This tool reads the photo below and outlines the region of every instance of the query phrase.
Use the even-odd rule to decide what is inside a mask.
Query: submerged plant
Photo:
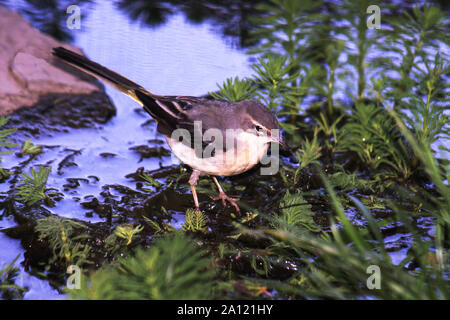
[[[315,130],[313,140],[309,141],[307,137],[303,142],[301,148],[297,151],[297,155],[300,162],[300,164],[296,172],[297,177],[297,172],[303,169],[312,164],[319,164],[318,159],[320,158],[321,154],[322,147],[320,147],[317,134],[317,130]]]
[[[449,73],[450,69],[449,65],[444,63],[444,59],[437,53],[433,62],[423,61],[427,72],[422,72],[418,78],[424,83],[424,96],[419,92],[408,97],[404,100],[408,102],[408,110],[412,113],[402,117],[414,131],[419,140],[425,141],[430,145],[434,143],[439,139],[448,139],[450,131],[450,115],[446,112],[448,109],[448,103],[445,98],[446,86],[442,76]]]
[[[444,11],[426,3],[422,6],[415,5],[410,11],[398,16],[391,16],[387,18],[391,28],[383,28],[383,41],[378,42],[378,47],[387,54],[382,57],[378,57],[375,61],[379,65],[383,75],[381,79],[384,86],[383,101],[390,104],[397,111],[401,111],[402,117],[414,130],[419,139],[422,135],[430,145],[438,139],[449,135],[449,115],[444,112],[448,107],[446,76],[449,72],[448,53],[441,46],[447,46],[446,41],[447,36],[445,32],[448,25]]]
[[[398,264],[393,263],[384,242],[381,227],[385,222],[377,222],[371,212],[356,197],[350,196],[352,202],[365,219],[367,223],[365,227],[357,227],[352,224],[343,209],[339,197],[323,175],[325,185],[336,217],[331,216],[331,236],[327,235],[318,237],[291,223],[289,228],[264,229],[264,233],[247,229],[247,233],[262,238],[266,237],[274,242],[273,248],[289,248],[289,251],[275,251],[279,254],[278,258],[291,259],[295,256],[296,270],[287,281],[267,280],[253,280],[254,283],[275,290],[279,296],[286,298],[327,299],[357,299],[371,297],[382,299],[449,299],[450,293],[448,282],[448,269],[450,265],[450,254],[445,248],[442,230],[449,227],[450,208],[446,202],[440,203],[441,213],[432,213],[435,219],[436,233],[432,238],[427,240],[421,237],[417,229],[411,222],[411,213],[391,202],[390,205],[395,213],[394,219],[400,222],[413,237],[414,241],[405,258]],[[444,201],[448,200],[447,194]],[[269,252],[273,255],[274,251]]]
[[[141,176],[141,178],[145,180],[144,184],[148,186],[152,186],[156,188],[162,187],[161,186],[161,184],[155,179],[150,175],[146,173],[143,173]],[[147,188],[143,188],[143,190],[148,191],[152,191],[152,190]]]
[[[216,206],[205,206],[205,213],[188,208],[180,232],[171,225],[173,212],[192,205],[172,200],[187,190],[183,184],[188,174],[184,166],[164,168],[153,178],[149,172],[140,175],[144,191],[159,191],[148,200],[141,192],[117,188],[114,194],[105,190],[101,194],[106,200],[101,204],[92,202],[95,211],[107,211],[109,219],[104,223],[86,225],[80,222],[55,216],[37,220],[38,244],[50,246],[52,257],[47,262],[47,270],[89,263],[95,253],[87,244],[95,245],[96,272],[83,274],[82,289],[70,291],[71,298],[94,299],[201,299],[216,298],[313,299],[450,299],[448,232],[450,225],[449,161],[432,149],[449,137],[448,90],[447,80],[449,72],[445,14],[434,6],[403,4],[397,12],[391,5],[382,6],[382,29],[368,29],[367,21],[369,1],[343,0],[338,3],[329,1],[269,0],[258,2],[251,14],[255,28],[251,38],[258,45],[249,51],[259,54],[251,68],[255,73],[247,78],[230,78],[219,84],[210,97],[235,102],[247,99],[258,99],[277,115],[286,140],[294,147],[295,155],[280,152],[280,175],[257,177],[251,171],[222,184],[226,192],[236,187],[248,201],[241,202],[246,214],[238,218],[224,214]],[[18,180],[17,199],[30,206],[52,197],[46,184],[50,169],[41,167]],[[41,150],[27,139],[22,146],[21,154],[35,154]],[[212,182],[200,179],[198,192],[210,195]],[[0,147],[10,147],[7,136],[14,131],[0,131]],[[397,246],[402,249],[397,256],[390,254]],[[400,234],[399,240],[391,241],[391,233]],[[248,4],[238,6],[247,14]],[[26,210],[45,209],[35,206]],[[111,260],[102,265],[102,258]],[[99,234],[98,239],[86,239]]]

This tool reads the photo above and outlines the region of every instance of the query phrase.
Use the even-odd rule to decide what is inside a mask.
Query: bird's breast
[[[222,149],[214,150],[214,156],[208,157],[198,157],[194,149],[178,141],[166,136],[167,142],[175,155],[183,162],[193,168],[207,174],[221,176],[227,176],[236,175],[247,171],[256,165],[261,160],[268,150],[269,144],[263,141],[256,136],[248,133],[241,133],[236,139],[234,147],[227,147],[227,151],[223,153]]]

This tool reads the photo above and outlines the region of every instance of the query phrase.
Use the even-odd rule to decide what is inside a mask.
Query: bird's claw
[[[215,201],[220,200],[221,200],[224,207],[226,206],[226,202],[228,202],[235,208],[238,213],[241,211],[236,203],[236,202],[240,200],[240,197],[230,197],[223,192],[219,193],[219,196],[213,197],[210,198]]]

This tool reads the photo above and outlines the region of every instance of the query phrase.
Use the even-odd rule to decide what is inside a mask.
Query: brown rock
[[[58,93],[87,94],[103,90],[101,85],[93,78],[80,72],[55,59],[51,54],[53,47],[62,46],[80,53],[79,49],[67,44],[62,43],[44,34],[30,26],[19,14],[0,5],[0,115],[8,114],[24,106],[31,106],[38,102],[39,98],[44,95]]]

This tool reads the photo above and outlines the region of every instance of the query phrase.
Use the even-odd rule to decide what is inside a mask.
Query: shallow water
[[[151,28],[140,23],[132,21],[110,1],[95,1],[87,7],[88,12],[82,12],[81,29],[71,31],[74,39],[73,44],[82,48],[88,57],[124,75],[153,92],[160,94],[183,95],[203,95],[217,88],[216,83],[222,83],[226,78],[236,76],[243,77],[251,74],[247,55],[242,51],[228,45],[221,36],[213,31],[211,25],[207,23],[196,25],[188,23],[182,14],[176,14],[165,24],[156,28]],[[64,199],[57,201],[55,207],[46,207],[49,211],[64,217],[82,219],[93,223],[106,220],[95,214],[90,217],[85,216],[90,210],[79,204],[87,196],[102,199],[103,186],[117,184],[134,189],[137,183],[124,176],[136,171],[140,167],[151,170],[172,164],[174,160],[170,157],[141,159],[138,153],[129,149],[134,146],[147,145],[149,140],[163,139],[156,131],[155,123],[145,124],[151,117],[134,110],[140,107],[134,101],[112,88],[106,87],[106,91],[117,109],[117,115],[105,124],[92,128],[77,129],[66,132],[51,132],[32,137],[33,144],[44,145],[44,152],[24,167],[24,172],[29,172],[31,167],[36,167],[40,164],[51,164],[52,170],[47,186],[63,191],[70,178],[83,179],[77,187],[64,192]],[[30,289],[25,295],[25,299],[58,299],[63,297],[46,282],[29,275],[25,272],[20,264],[24,252],[19,240],[10,239],[0,232],[0,266],[10,262],[20,253],[22,255],[15,265],[21,268],[21,275],[17,283],[27,285]],[[12,168],[25,159],[13,155],[2,155],[2,167]],[[58,166],[64,158],[73,154],[71,161],[76,164],[67,166],[58,172]],[[16,225],[11,219],[5,218],[0,221],[0,229]],[[173,225],[178,228],[182,225],[184,216],[175,213]],[[8,183],[2,183],[0,193],[8,192]],[[24,141],[17,134],[13,138]],[[104,152],[110,156],[101,157]]]

